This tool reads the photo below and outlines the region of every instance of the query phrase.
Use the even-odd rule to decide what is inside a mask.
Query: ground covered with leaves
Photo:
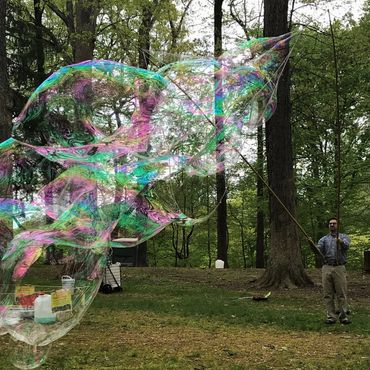
[[[256,291],[253,284],[260,272],[256,270],[213,270],[170,268],[123,268],[122,272],[123,278],[123,292],[106,295],[99,293],[92,306],[80,324],[67,335],[54,343],[47,362],[42,369],[223,369],[370,369],[370,275],[364,275],[359,272],[349,272],[349,293],[352,324],[346,326],[339,324],[328,326],[324,324],[324,312],[320,282],[320,270],[310,270],[309,274],[315,282],[315,287],[302,289],[273,291],[266,301],[255,301],[249,297],[265,295],[268,291]],[[1,350],[0,369],[12,369],[6,354],[13,342],[8,336],[1,336],[0,341]]]

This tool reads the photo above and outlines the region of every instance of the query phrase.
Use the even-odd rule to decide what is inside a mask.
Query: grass
[[[273,291],[268,301],[256,301],[238,298],[267,292],[255,291],[250,281],[258,275],[257,270],[226,270],[125,268],[123,280],[123,292],[109,295],[98,294],[93,304],[78,327],[53,344],[44,369],[208,369],[370,369],[370,277],[354,272],[349,273],[349,292],[353,323],[347,326],[339,325],[329,326],[323,325],[324,313],[320,287],[302,289]],[[0,343],[3,355],[0,359],[0,369],[11,369],[6,353],[14,344],[8,336],[1,336]],[[319,271],[313,270],[309,274],[319,283]]]

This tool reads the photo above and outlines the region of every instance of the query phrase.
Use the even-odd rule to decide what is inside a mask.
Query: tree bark
[[[36,85],[40,85],[44,81],[46,76],[44,67],[45,59],[42,25],[43,7],[41,0],[34,0],[34,24],[35,28],[36,56],[36,63],[37,67],[36,78]],[[50,264],[56,262],[56,249],[55,245],[51,245],[46,248],[45,263]],[[43,174],[47,184],[53,179],[50,175],[52,173],[51,164],[46,168],[42,168]],[[46,215],[46,223],[50,225],[53,221],[53,219]],[[48,200],[49,201],[49,205],[52,204],[52,192],[51,197],[45,196],[45,201]]]
[[[265,229],[264,225],[265,216],[263,208],[264,192],[263,186],[264,186],[263,182],[257,175],[257,196],[256,203],[257,201],[256,224],[256,268],[265,268],[265,258],[264,254],[265,246],[264,237]],[[243,2],[243,12],[238,12],[235,0],[231,0],[229,3],[230,14],[233,20],[236,21],[243,30],[243,31],[248,41],[250,38],[250,31],[246,19],[247,14],[246,1]],[[262,126],[259,126],[257,136],[257,170],[259,174],[263,175],[264,165],[264,157],[263,150],[264,146],[263,139],[263,131]],[[244,20],[241,18],[244,14]]]
[[[216,174],[216,182],[217,202],[218,206],[217,211],[217,259],[220,259],[224,261],[224,266],[228,268],[228,251],[227,228],[227,210],[226,175],[223,163],[224,159],[224,151],[222,139],[217,145],[216,154],[219,169],[221,170]],[[217,59],[222,53],[222,8],[223,0],[215,0],[214,5],[214,55]],[[215,118],[216,130],[219,132],[223,130],[223,123],[224,125],[222,110],[223,93],[222,86],[222,75],[215,73],[215,84],[216,88],[215,95]]]
[[[6,18],[7,0],[0,0],[0,115],[1,119],[0,124],[0,143],[10,138],[11,134],[11,120],[9,96],[9,86],[7,70],[6,45]],[[0,159],[0,198],[12,198],[12,192],[11,179],[12,171],[12,159],[10,155],[6,156],[2,155]],[[3,216],[0,220],[0,257],[1,259],[2,252],[7,246],[13,236],[12,231],[12,214],[3,214]]]
[[[41,0],[34,0],[34,12],[35,18],[34,25],[35,23],[36,49],[36,60],[37,66],[36,81],[36,85],[40,85],[44,81],[46,76],[44,66],[45,61],[44,46],[43,40],[42,23],[43,8],[42,7]]]
[[[263,209],[263,199],[264,195],[263,182],[258,176],[257,179],[257,203],[256,226],[256,268],[265,268],[264,253],[264,221],[265,217]],[[262,126],[258,126],[257,143],[257,170],[262,176],[264,167],[263,164],[264,157],[263,154],[263,131]]]
[[[150,61],[150,49],[151,45],[150,40],[150,33],[153,27],[154,23],[154,15],[153,13],[156,6],[158,6],[158,1],[154,1],[152,7],[148,6],[143,6],[142,11],[142,17],[140,26],[138,32],[139,51],[138,64],[139,68],[147,69],[149,65]]]
[[[9,84],[7,70],[6,42],[6,16],[7,0],[0,0],[0,115],[1,119],[0,142],[1,142],[9,138],[11,134],[11,118],[8,99],[9,95]]]
[[[149,4],[144,4],[141,10],[142,15],[141,22],[138,32],[138,46],[139,50],[138,61],[138,66],[143,69],[148,69],[150,61],[150,49],[151,45],[150,34],[155,21],[154,14],[155,9],[158,5],[158,0],[154,0],[151,7],[147,5]],[[136,262],[138,266],[148,266],[147,257],[147,243],[146,241],[135,247],[138,248],[138,257]],[[145,98],[142,98],[139,103],[141,106],[146,106]],[[177,256],[176,258],[176,265],[177,263]]]
[[[211,242],[211,227],[210,220],[208,217],[207,222],[207,246],[208,264],[208,268],[211,268],[212,264]],[[207,215],[209,215],[211,211],[210,202],[210,188],[209,179],[207,176],[206,189],[206,201]]]
[[[84,0],[66,0],[66,12],[64,12],[52,1],[44,0],[46,5],[64,22],[68,30],[70,44],[72,48],[73,57],[72,59],[74,63],[80,62],[93,59],[93,53],[95,48],[96,32],[96,20],[100,10],[100,1]]]
[[[171,31],[171,39],[170,43],[169,52],[171,53],[175,52],[178,45],[179,36],[183,26],[185,20],[185,16],[193,0],[187,0],[187,2],[182,4],[184,4],[184,9],[181,15],[179,22],[176,24],[174,20],[171,18],[169,19],[169,23]]]
[[[295,212],[295,189],[293,169],[293,161],[290,114],[289,65],[287,64],[278,86],[278,95],[277,109],[275,113],[266,125],[266,142],[268,178],[270,186],[294,216]],[[271,234],[270,243],[270,250],[267,268],[258,282],[259,286],[285,288],[312,285],[312,281],[306,273],[303,266],[299,244],[298,232],[296,225],[274,197],[270,193],[269,202],[270,230]],[[276,36],[288,32],[287,18],[288,10],[288,0],[264,0],[264,36]]]
[[[98,4],[95,4],[90,1],[82,0],[78,0],[76,4],[75,13],[76,14],[75,21],[75,31],[76,29],[74,48],[74,58],[75,62],[79,62],[93,59],[93,54],[95,46],[96,28],[96,20],[99,10]]]

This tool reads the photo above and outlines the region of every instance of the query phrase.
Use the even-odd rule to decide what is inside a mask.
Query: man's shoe
[[[347,318],[343,318],[345,319],[340,320],[341,324],[348,325],[346,324],[351,324],[351,321]]]
[[[336,320],[334,319],[329,318],[325,320],[325,323],[329,325],[331,324],[335,324],[336,322]]]
[[[350,315],[351,313],[351,311],[349,310],[347,310],[345,311],[346,315]],[[338,316],[340,314],[340,310],[336,310],[335,312]]]

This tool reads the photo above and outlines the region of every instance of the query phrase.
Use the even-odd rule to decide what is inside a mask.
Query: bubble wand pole
[[[338,260],[340,244],[339,240],[340,218],[340,203],[341,181],[341,122],[340,118],[339,97],[339,79],[337,59],[336,46],[335,41],[334,32],[331,20],[330,12],[328,9],[328,14],[330,27],[332,44],[333,48],[334,71],[335,75],[335,81],[336,103],[336,121],[335,128],[336,132],[335,147],[335,154],[336,172],[335,176],[336,190],[336,201],[337,223],[336,240],[337,248],[336,253],[337,263],[339,262]]]

